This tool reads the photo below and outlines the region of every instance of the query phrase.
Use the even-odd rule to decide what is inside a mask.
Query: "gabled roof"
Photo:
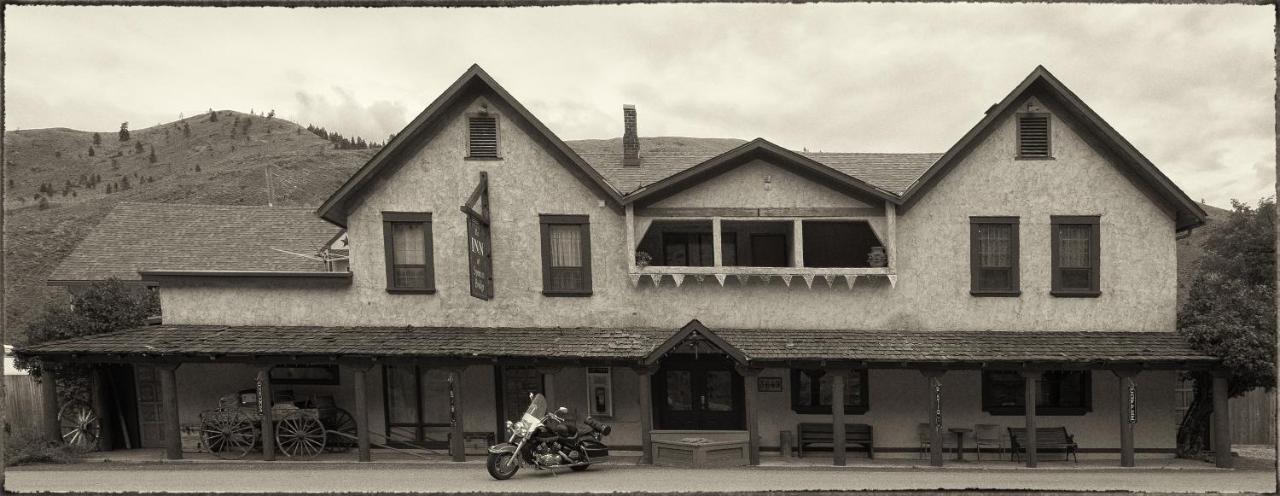
[[[119,203],[70,254],[57,266],[49,277],[50,284],[63,284],[116,278],[122,280],[140,280],[138,271],[174,269],[193,270],[281,271],[325,271],[324,263],[279,250],[313,256],[339,229],[316,217],[310,207],[285,207],[131,203]]]
[[[985,116],[913,184],[902,194],[904,206],[909,207],[943,177],[994,129],[995,125],[1013,112],[1029,96],[1035,96],[1052,109],[1064,112],[1086,134],[1081,137],[1116,158],[1120,166],[1146,184],[1156,196],[1175,211],[1177,230],[1183,230],[1202,225],[1207,214],[1144,156],[1046,69],[1038,65],[1011,93],[989,110]]]
[[[898,196],[814,160],[799,153],[783,148],[762,138],[756,138],[717,156],[630,193],[624,197],[624,203],[642,206],[670,196],[756,159],[764,159],[775,165],[781,166],[833,189],[851,195],[876,198],[897,203]]]
[[[738,364],[746,365],[748,357],[735,346],[727,342],[695,318],[656,347],[644,358],[643,363],[647,365],[655,364],[667,354],[683,343],[690,341],[707,341],[716,348],[728,355]]]
[[[611,188],[601,175],[581,158],[479,66],[473,64],[470,68],[376,154],[324,202],[316,212],[322,218],[340,226],[346,227],[348,202],[373,181],[380,173],[409,156],[424,139],[435,133],[457,104],[465,104],[472,95],[487,94],[496,99],[493,103],[507,107],[527,125],[535,139],[540,139],[557,158],[586,184],[615,206],[621,206],[621,195]]]

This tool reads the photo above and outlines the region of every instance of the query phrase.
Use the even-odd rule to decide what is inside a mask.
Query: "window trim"
[[[1015,145],[1016,143],[1015,156],[1015,160],[1055,160],[1053,153],[1052,128],[1053,124],[1052,114],[1048,112],[1020,112],[1015,115]],[[1022,140],[1022,121],[1023,117],[1031,117],[1034,116],[1043,116],[1046,120],[1046,155],[1027,155],[1023,154]]]
[[[1051,295],[1059,297],[1072,297],[1091,298],[1100,296],[1100,215],[1069,216],[1061,215],[1051,216]],[[1060,239],[1059,225],[1091,225],[1090,244],[1090,289],[1084,290],[1063,288],[1060,273],[1060,255],[1059,251]]]
[[[1019,297],[1021,293],[1020,288],[1020,218],[1015,216],[970,216],[970,276],[971,284],[970,295],[980,297]],[[1011,227],[1011,287],[1005,290],[993,290],[979,289],[978,281],[980,272],[978,246],[977,226],[986,224],[1007,225]]]
[[[501,142],[501,120],[497,114],[491,112],[479,111],[467,113],[465,116],[467,120],[465,152],[464,160],[477,161],[499,161],[503,160],[503,156]],[[485,156],[473,156],[471,144],[471,120],[478,117],[493,118],[494,122],[495,150],[495,156],[491,157]]]
[[[590,230],[589,215],[584,215],[539,214],[539,226],[541,242],[543,290],[543,296],[558,297],[584,297],[592,295],[592,283]],[[581,231],[580,235],[584,288],[573,290],[557,290],[551,288],[551,251],[549,227],[553,225],[577,225]]]
[[[791,410],[797,414],[823,414],[828,415],[832,413],[830,404],[826,406],[818,405],[799,405],[799,392],[800,374],[804,371],[820,370],[825,375],[831,371],[827,370],[801,367],[801,368],[790,368],[790,385]],[[845,404],[845,414],[859,415],[864,414],[869,410],[869,402],[868,369],[851,369],[851,374],[859,374],[860,397],[864,400],[861,404],[853,405]]]
[[[1051,372],[1078,372],[1083,374],[1083,380],[1082,391],[1084,391],[1083,406],[1065,407],[1036,406],[1036,416],[1083,416],[1092,412],[1093,401],[1092,378],[1092,370],[1085,369],[1083,370],[1055,370]],[[990,372],[1015,372],[1014,370],[1004,369],[983,369],[981,373],[981,410],[993,416],[1025,416],[1025,379],[1023,383],[1024,405],[1020,407],[1000,406],[994,405],[989,391],[991,387]],[[1043,374],[1036,390],[1039,391],[1043,386]]]
[[[386,292],[396,294],[434,294],[436,290],[434,276],[434,258],[432,225],[432,214],[428,212],[396,212],[382,211],[385,276]],[[392,236],[392,223],[414,223],[424,224],[425,277],[426,287],[400,287],[394,285],[394,248]]]

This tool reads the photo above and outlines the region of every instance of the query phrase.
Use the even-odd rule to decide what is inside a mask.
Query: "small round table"
[[[963,452],[964,446],[963,441],[966,433],[972,432],[972,429],[968,428],[949,428],[948,431],[956,435],[956,449],[957,456],[956,461],[964,461]]]

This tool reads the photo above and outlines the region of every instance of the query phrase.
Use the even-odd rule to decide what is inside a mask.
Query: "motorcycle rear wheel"
[[[495,480],[505,480],[509,479],[515,475],[520,467],[519,461],[515,459],[515,453],[492,453],[488,455],[486,466],[488,472]]]

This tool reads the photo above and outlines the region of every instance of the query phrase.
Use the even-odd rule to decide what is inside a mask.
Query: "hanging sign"
[[[941,432],[943,428],[942,405],[942,386],[940,381],[936,381],[934,385],[934,390],[936,409],[934,413],[934,429]]]
[[[1127,418],[1129,423],[1136,423],[1136,387],[1132,380],[1133,379],[1128,379],[1128,411]]]
[[[492,245],[490,231],[490,214],[486,172],[480,172],[480,183],[465,204],[461,206],[461,211],[467,215],[468,271],[470,283],[470,295],[483,300],[491,300],[494,295],[492,265]]]

